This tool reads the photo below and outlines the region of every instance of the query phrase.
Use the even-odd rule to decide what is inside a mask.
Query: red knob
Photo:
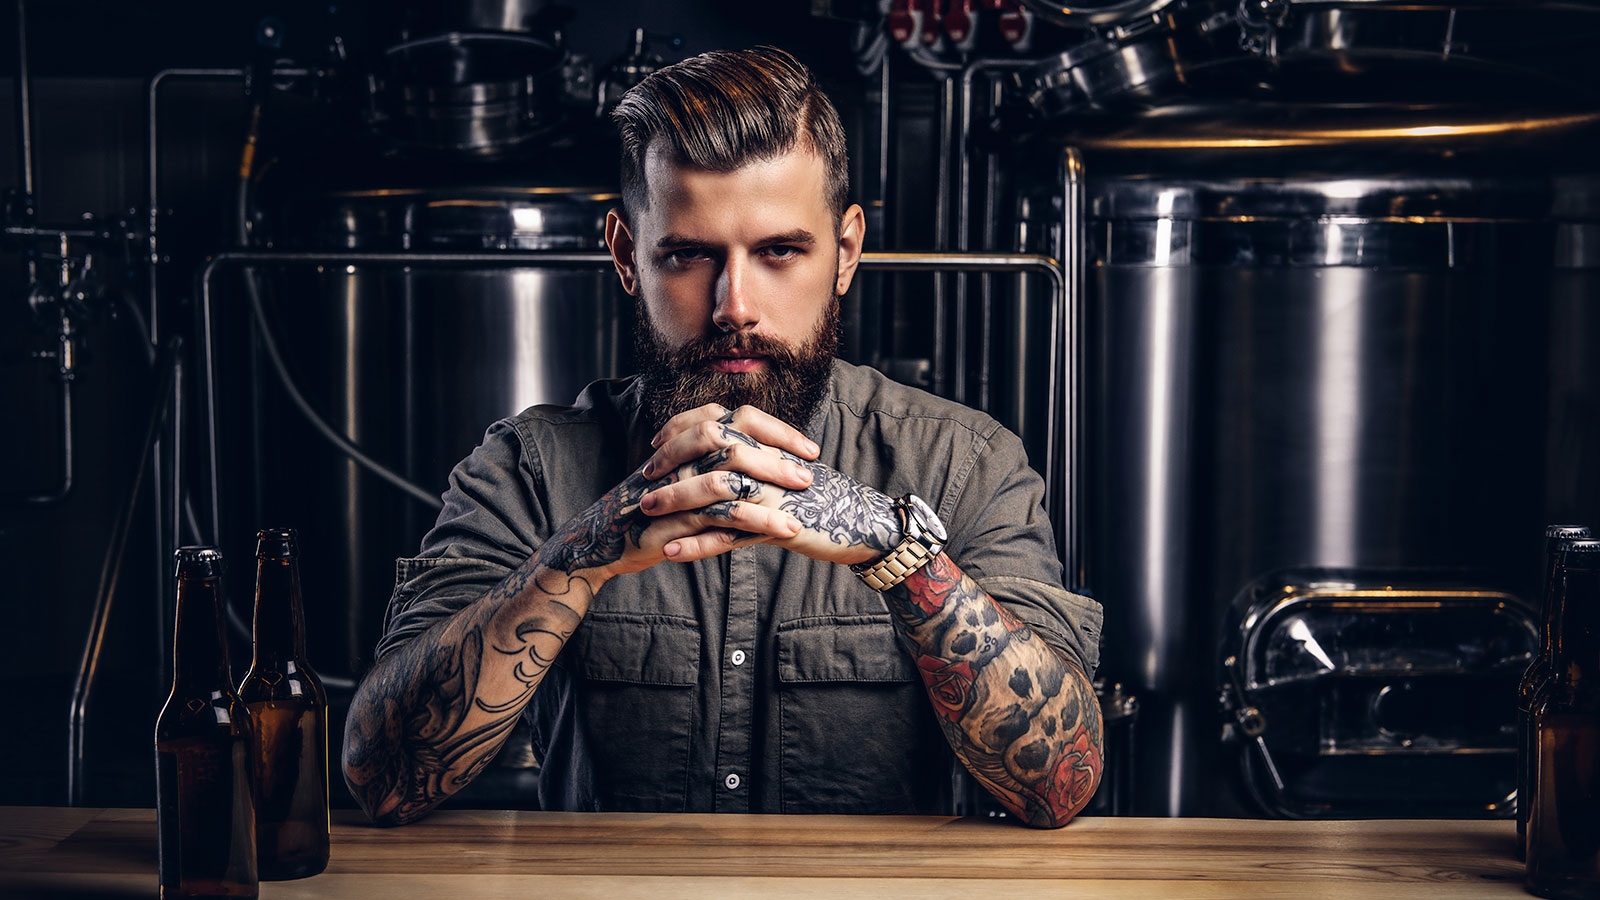
[[[918,21],[920,10],[912,10],[912,0],[893,0],[890,10],[887,15],[886,22],[890,36],[897,42],[906,43],[918,32]]]
[[[949,8],[944,18],[944,29],[952,41],[959,44],[967,40],[974,30],[976,21],[974,9],[977,0],[950,0]]]
[[[1031,15],[1020,7],[1019,0],[1000,0],[1002,7],[996,21],[998,31],[1008,43],[1018,44],[1027,38],[1031,29]]]
[[[944,0],[913,0],[921,6],[921,39],[923,44],[930,45],[937,43],[940,38],[940,30],[943,17]]]

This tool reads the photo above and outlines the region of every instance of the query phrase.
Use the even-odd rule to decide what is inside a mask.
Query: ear
[[[605,239],[613,260],[614,265],[624,290],[630,295],[638,296],[638,276],[634,240],[625,218],[625,214],[621,209],[613,208],[607,214],[605,226]]]
[[[853,203],[843,214],[839,235],[838,269],[836,276],[835,293],[842,296],[848,291],[860,260],[863,247],[865,229],[864,214],[860,206]]]

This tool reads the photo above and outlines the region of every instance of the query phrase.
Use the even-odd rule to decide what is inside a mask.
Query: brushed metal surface
[[[1284,175],[1216,181],[1158,174],[1096,176],[1091,162],[1088,182],[1089,386],[1084,430],[1093,452],[1076,483],[1087,486],[1087,584],[1108,610],[1102,672],[1140,697],[1132,810],[1136,815],[1220,815],[1249,811],[1223,777],[1216,698],[1219,631],[1229,599],[1260,574],[1296,565],[1368,570],[1429,566],[1505,583],[1520,576],[1524,545],[1541,522],[1546,321],[1553,258],[1583,259],[1588,226],[1551,223],[1551,185],[1511,177],[1437,180],[1411,175],[1336,178]],[[1566,349],[1564,386],[1587,404],[1575,349]],[[1576,283],[1566,288],[1565,320],[1582,333]],[[1594,437],[1583,433],[1560,452],[1565,459]]]

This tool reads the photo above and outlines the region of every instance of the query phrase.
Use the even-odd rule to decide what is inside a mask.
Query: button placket
[[[756,636],[760,568],[755,557],[756,548],[741,548],[730,553],[728,598],[723,637],[724,664],[721,668],[721,690],[715,772],[720,773],[713,807],[718,811],[749,812],[753,802],[747,781],[750,773],[754,706],[754,666],[745,664],[753,660],[750,651]]]

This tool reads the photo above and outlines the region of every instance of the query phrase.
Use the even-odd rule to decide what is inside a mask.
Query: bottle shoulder
[[[324,687],[313,669],[302,661],[289,660],[284,662],[257,663],[252,665],[240,683],[238,694],[245,703],[264,701],[294,701],[325,704],[326,696]]]
[[[157,743],[186,739],[201,739],[214,740],[221,737],[238,738],[249,736],[249,712],[238,695],[230,687],[206,690],[175,689],[168,698],[157,718],[155,734]]]

